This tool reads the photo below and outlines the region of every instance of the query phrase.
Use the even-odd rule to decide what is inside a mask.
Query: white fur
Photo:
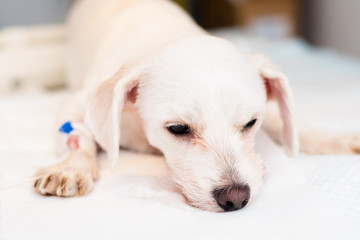
[[[281,140],[290,154],[297,153],[298,143],[292,108],[292,94],[287,78],[263,57],[245,55],[229,42],[209,35],[195,24],[184,12],[173,3],[163,0],[87,0],[78,2],[70,17],[69,44],[69,84],[79,92],[73,103],[66,106],[68,112],[76,112],[75,116],[67,116],[67,120],[77,121],[92,133],[92,142],[76,151],[82,151],[97,142],[107,152],[111,162],[116,163],[120,146],[140,152],[163,153],[170,169],[174,181],[191,204],[200,208],[215,211],[221,211],[213,196],[213,191],[218,188],[242,184],[249,185],[251,192],[250,203],[260,192],[264,170],[263,163],[253,150],[254,136],[265,116],[267,101],[271,97],[278,102],[284,129]],[[189,125],[193,131],[191,136],[181,137],[172,135],[165,127],[175,123],[184,123]],[[53,189],[47,190],[42,182],[49,182],[56,186],[53,180],[43,176],[35,187],[42,193],[58,194]],[[70,164],[63,163],[71,169],[76,169],[69,178],[74,178],[82,171],[74,166],[74,162],[80,161],[72,154]],[[259,119],[253,128],[245,131],[244,126],[254,118]],[[96,166],[90,161],[81,160],[81,164],[89,165],[96,172]],[[75,106],[77,110],[69,111]],[[53,168],[46,172],[54,172]]]

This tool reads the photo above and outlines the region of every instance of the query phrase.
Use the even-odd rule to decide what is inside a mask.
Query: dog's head
[[[224,40],[208,36],[190,38],[170,43],[143,63],[136,66],[123,68],[109,80],[100,85],[89,109],[91,127],[96,139],[107,151],[111,159],[117,159],[119,146],[121,113],[124,109],[132,108],[137,110],[142,120],[145,134],[150,144],[160,150],[165,156],[174,181],[191,204],[200,208],[215,211],[240,209],[250,202],[259,194],[264,173],[264,167],[260,157],[253,151],[254,137],[263,119],[268,98],[275,98],[278,102],[284,125],[284,141],[288,151],[292,152],[296,149],[295,132],[292,119],[290,88],[284,75],[276,69],[264,58],[251,56],[241,53],[232,45]]]

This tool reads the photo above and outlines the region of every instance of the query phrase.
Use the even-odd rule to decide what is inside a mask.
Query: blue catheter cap
[[[60,128],[59,131],[67,134],[71,133],[74,129],[71,124],[72,123],[68,121],[69,122],[64,123]]]

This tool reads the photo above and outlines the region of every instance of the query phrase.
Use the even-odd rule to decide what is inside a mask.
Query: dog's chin
[[[219,212],[224,212],[224,210],[220,208],[216,202],[209,201],[203,200],[205,201],[200,201],[194,200],[192,201],[187,197],[183,194],[185,199],[186,199],[186,203],[191,206],[204,211]]]
[[[219,212],[223,212],[223,209],[220,208],[216,202],[214,198],[213,200],[210,198],[198,199],[188,194],[184,191],[182,187],[177,184],[175,186],[176,191],[178,191],[184,197],[185,203],[193,207],[204,211]]]

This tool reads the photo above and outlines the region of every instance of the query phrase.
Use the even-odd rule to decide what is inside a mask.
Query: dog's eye
[[[169,131],[171,133],[175,135],[182,135],[187,134],[191,131],[190,130],[189,126],[188,126],[184,124],[179,124],[175,125],[172,125],[167,127],[167,128]]]
[[[244,130],[247,130],[253,127],[255,124],[257,120],[258,119],[254,119],[250,121],[244,126]]]

